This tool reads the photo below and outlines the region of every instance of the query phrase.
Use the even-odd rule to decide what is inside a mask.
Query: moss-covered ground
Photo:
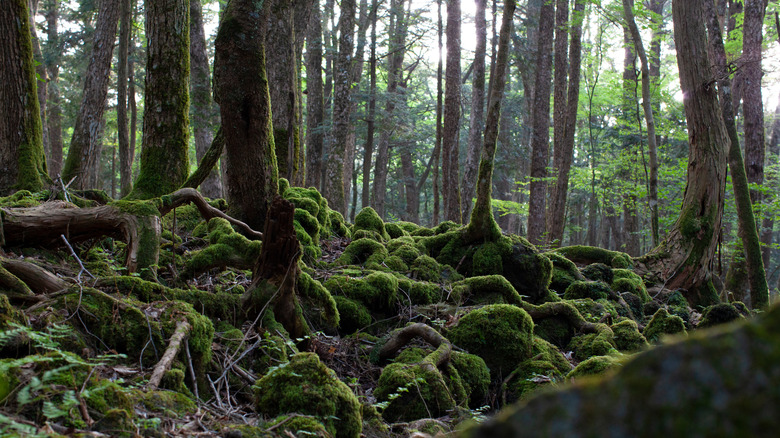
[[[654,388],[642,371],[642,363],[676,367],[670,353],[695,358],[698,367],[731,391],[740,377],[719,373],[738,360],[691,356],[686,349],[733,349],[749,358],[755,372],[773,382],[777,362],[764,357],[764,346],[748,347],[753,337],[773,346],[774,309],[757,326],[744,303],[719,304],[706,308],[691,308],[680,291],[660,291],[633,270],[633,261],[627,254],[582,246],[541,252],[521,237],[508,235],[485,241],[468,241],[462,227],[449,221],[429,228],[408,222],[383,222],[372,208],[357,213],[354,225],[346,222],[315,189],[294,187],[282,180],[280,193],[295,205],[294,228],[302,249],[295,291],[301,304],[293,310],[307,321],[313,333],[305,339],[291,339],[270,304],[248,318],[242,307],[262,245],[222,218],[203,219],[196,208],[183,205],[161,219],[159,262],[144,272],[130,273],[124,266],[126,243],[106,237],[74,245],[74,255],[69,250],[0,247],[0,436],[58,436],[100,433],[111,436],[252,436],[393,437],[416,433],[451,433],[471,421],[498,414],[493,421],[515,421],[499,410],[511,404],[553,403],[561,388],[585,399],[598,391],[620,395],[619,384],[635,389]],[[20,295],[19,278],[2,266],[3,259],[22,260],[54,273],[66,286],[61,290],[43,294],[31,282],[30,293]],[[156,388],[147,387],[153,370],[159,364],[180,322],[187,321],[188,333]],[[33,207],[47,198],[41,194],[21,192],[0,200],[2,208]],[[726,396],[694,375],[701,398],[690,402],[695,409],[704,409],[706,397]],[[123,210],[155,215],[148,205],[124,201]],[[400,340],[399,333],[420,323],[431,331]],[[719,411],[737,431],[758,429]],[[677,418],[661,409],[655,428]],[[378,359],[383,347],[396,342],[399,346],[390,356]],[[209,205],[226,211],[226,202],[214,199]],[[565,399],[557,401],[563,409],[573,409]],[[696,430],[681,421],[678,430]],[[670,367],[673,377],[685,373]]]

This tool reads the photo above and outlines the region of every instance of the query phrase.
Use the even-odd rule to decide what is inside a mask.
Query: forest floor
[[[514,235],[492,242],[464,242],[461,227],[449,222],[430,229],[406,222],[385,223],[370,209],[364,209],[353,224],[346,224],[314,190],[283,187],[284,196],[296,205],[295,228],[302,250],[296,289],[296,311],[311,331],[295,339],[274,307],[276,293],[251,312],[253,292],[262,289],[252,276],[260,245],[235,232],[223,218],[203,220],[197,208],[185,205],[162,217],[158,263],[136,272],[128,271],[126,239],[97,236],[73,244],[65,236],[54,244],[0,248],[0,436],[291,436],[380,437],[451,433],[491,417],[500,409],[587,377],[613,373],[641,353],[653,350],[666,335],[684,336],[693,330],[751,317],[751,313],[742,303],[722,304],[705,309],[691,308],[681,293],[654,286],[633,272],[631,258],[622,253],[584,246],[543,252]],[[6,222],[11,213],[39,207],[41,195],[20,194],[0,199]],[[54,276],[47,284],[29,276],[30,265]]]

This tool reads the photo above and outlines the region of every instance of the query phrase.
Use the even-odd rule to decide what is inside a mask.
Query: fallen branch
[[[158,208],[162,217],[175,208],[186,204],[193,203],[200,213],[203,218],[207,221],[215,217],[223,218],[240,229],[249,238],[256,240],[262,240],[264,234],[254,230],[245,223],[230,216],[218,209],[211,206],[199,192],[192,188],[182,188],[171,194],[160,198],[161,202]]]
[[[190,188],[195,189],[203,183],[215,166],[223,152],[225,141],[224,133],[222,127],[220,127],[215,136],[210,146],[202,158],[196,171],[192,173],[186,181],[182,184],[181,188]]]
[[[171,337],[167,348],[163,356],[154,369],[151,377],[146,387],[147,390],[153,390],[157,389],[164,375],[171,367],[173,361],[180,349],[183,340],[188,335],[191,327],[186,319],[178,322],[174,333]]]
[[[62,291],[68,288],[69,284],[49,271],[32,263],[26,262],[21,260],[0,258],[0,265],[19,280],[23,282],[36,294],[45,294]]]

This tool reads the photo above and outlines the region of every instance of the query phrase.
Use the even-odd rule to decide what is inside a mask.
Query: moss
[[[451,354],[450,363],[454,366],[462,380],[464,389],[469,396],[468,406],[472,408],[477,408],[485,405],[487,401],[488,391],[488,387],[490,383],[490,374],[487,366],[483,359],[476,355],[454,351]]]
[[[197,404],[190,398],[180,392],[156,390],[156,391],[140,391],[135,392],[141,404],[147,409],[153,412],[158,412],[166,416],[176,418],[181,418],[189,414],[192,414],[197,411]]]
[[[559,372],[564,374],[570,371],[572,367],[571,364],[555,345],[538,336],[534,336],[532,354],[534,359],[543,360],[553,364],[554,366]]]
[[[328,290],[317,280],[313,279],[310,275],[305,272],[301,272],[298,277],[297,282],[298,295],[308,303],[306,307],[307,311],[312,310],[317,310],[320,320],[331,327],[335,327],[339,325],[339,313],[337,309],[336,303]]]
[[[362,429],[362,411],[360,403],[349,387],[338,379],[333,371],[327,368],[314,353],[301,353],[293,356],[288,363],[271,371],[258,381],[253,387],[255,395],[255,405],[258,411],[264,414],[273,416],[289,413],[300,413],[314,416],[324,424],[327,431],[335,437],[356,438],[360,436]]]
[[[200,212],[196,206],[192,204],[188,204],[176,208],[162,218],[162,223],[163,229],[169,232],[174,228],[174,215],[175,217],[175,232],[180,233],[191,232],[198,225],[205,222]]]
[[[296,437],[313,436],[321,438],[329,438],[333,435],[328,432],[324,424],[317,418],[310,416],[305,416],[298,414],[293,415],[282,415],[277,417],[264,425],[263,431],[268,430],[278,431],[281,436],[288,436]],[[266,432],[261,435],[266,437]]]
[[[584,279],[582,275],[575,264],[558,253],[554,252],[547,252],[543,254],[553,263],[553,269],[551,281],[549,288],[562,295],[565,291],[567,287],[575,281]]]
[[[577,365],[572,371],[568,373],[566,377],[569,379],[574,379],[587,376],[590,376],[603,374],[609,370],[619,367],[623,362],[622,357],[615,355],[606,355],[602,356],[593,356]]]
[[[626,293],[628,292],[619,294],[625,302],[631,312],[628,316],[629,317],[636,320],[641,321],[643,317],[643,304],[641,298],[640,298],[632,293]]]
[[[371,310],[381,312],[389,312],[393,310],[397,300],[398,280],[392,274],[381,272],[373,272],[362,278],[354,278],[349,276],[335,275],[330,277],[326,282],[324,286],[334,295],[341,295],[358,301],[364,304]]]
[[[442,282],[441,268],[438,262],[431,257],[425,255],[421,255],[414,260],[410,267],[412,278],[424,281],[438,282]]]
[[[538,360],[530,359],[520,363],[513,373],[512,379],[508,382],[506,387],[507,399],[510,402],[527,398],[536,391],[551,384],[551,383],[562,379],[563,376],[553,364],[544,360]]]
[[[627,269],[613,269],[613,279],[611,286],[612,290],[618,292],[629,292],[639,297],[643,303],[650,301],[650,297],[641,277],[632,271]]]
[[[447,233],[451,231],[460,229],[461,225],[453,221],[443,221],[433,229],[434,233],[438,235],[441,234]]]
[[[380,243],[374,240],[366,238],[362,238],[351,242],[337,260],[337,263],[343,265],[354,265],[364,264],[371,261],[376,262],[382,262],[388,255],[387,249]]]
[[[630,268],[634,265],[630,256],[626,253],[599,248],[581,245],[576,245],[556,249],[555,251],[560,253],[570,260],[576,263],[588,264],[597,263],[602,263],[613,268]]]
[[[460,319],[457,325],[449,329],[447,336],[454,344],[484,359],[491,372],[491,376],[495,378],[501,375],[506,375],[513,370],[518,363],[530,357],[533,344],[533,322],[527,312],[515,306],[504,304],[497,304],[483,307],[470,312]]]
[[[387,233],[391,239],[395,239],[399,237],[405,236],[409,236],[411,234],[402,228],[396,223],[385,223],[385,228]]]
[[[92,425],[92,429],[96,431],[106,433],[112,436],[121,437],[133,437],[136,430],[136,428],[131,419],[131,415],[127,410],[121,409],[111,409]]]
[[[385,259],[383,264],[389,272],[405,272],[409,270],[409,266],[399,257],[394,255],[392,255]]]
[[[613,320],[617,320],[620,316],[617,311],[613,302],[604,299],[594,300],[586,298],[587,299],[576,299],[568,301],[577,309],[580,314],[586,321],[594,323],[599,322],[604,318],[610,318]]]
[[[339,331],[343,334],[349,334],[362,329],[371,324],[372,318],[366,307],[357,301],[343,296],[336,296],[334,299],[340,316]]]
[[[306,210],[302,209],[296,208],[294,212],[294,220],[298,222],[302,227],[314,243],[318,243],[320,234],[320,225],[316,217]]]
[[[338,212],[333,210],[329,210],[329,217],[331,233],[339,237],[349,237],[350,233],[345,223],[343,216]]]
[[[700,328],[705,328],[712,327],[717,325],[724,324],[743,319],[743,317],[732,304],[725,303],[721,303],[709,307],[705,309],[702,315],[702,318],[698,326]]]
[[[552,276],[553,265],[549,258],[537,252],[535,248],[525,239],[515,236],[507,237],[502,235],[502,239],[511,245],[508,249],[508,254],[504,260],[504,275],[515,288],[521,296],[533,303],[537,304],[549,301],[556,301],[560,299],[556,295],[548,290]]]
[[[574,329],[565,318],[559,317],[549,317],[535,323],[534,328],[534,334],[539,337],[561,348],[566,347],[569,343],[574,335]]]
[[[668,306],[667,309],[670,315],[676,316],[680,317],[683,321],[686,330],[692,329],[691,322],[691,313],[690,309],[686,306]]]
[[[629,352],[633,352],[644,349],[648,346],[647,340],[645,338],[640,332],[637,323],[631,320],[624,320],[615,324],[610,327],[614,334],[614,342],[617,349],[621,351]]]
[[[514,288],[505,277],[498,275],[489,275],[487,276],[471,277],[460,281],[452,285],[452,291],[450,295],[454,300],[465,302],[470,302],[480,304],[511,304],[518,305],[522,304],[522,299]]]
[[[643,334],[648,341],[652,343],[658,342],[663,334],[669,334],[686,333],[684,322],[680,317],[674,315],[670,315],[665,308],[660,308],[653,316],[651,320],[644,329]]]
[[[661,305],[656,301],[649,301],[642,306],[642,314],[646,317],[650,317],[656,313],[661,307]]]
[[[381,242],[385,242],[391,239],[385,228],[385,224],[373,208],[369,207],[364,207],[355,217],[354,229],[353,232],[357,230],[363,230],[377,233]]]
[[[467,397],[463,388],[462,381],[455,368],[449,365],[442,371],[426,362],[420,363],[408,363],[396,362],[385,367],[378,381],[374,394],[379,402],[388,402],[386,407],[382,413],[382,417],[388,422],[409,421],[425,418],[433,418],[441,416],[461,404],[465,404]]]
[[[212,218],[208,223],[208,236],[209,246],[201,250],[189,253],[185,267],[179,275],[183,278],[190,278],[213,268],[219,267],[224,268],[229,266],[241,269],[251,269],[259,256],[261,245],[261,241],[251,241],[239,233],[235,232],[229,222],[222,218]]]
[[[564,294],[563,298],[568,300],[585,298],[589,298],[595,300],[609,298],[611,290],[606,283],[599,281],[576,281],[567,288]]]
[[[19,190],[6,197],[0,197],[0,207],[9,208],[28,208],[38,206],[48,198],[43,196],[46,192],[39,192],[33,193],[28,190]]]
[[[392,245],[388,244],[387,248],[391,255],[400,257],[405,264],[410,265],[418,258],[421,254],[420,250],[411,244],[403,243],[399,245]],[[397,242],[397,240],[394,240],[389,243]]]
[[[0,289],[0,330],[4,330],[8,328],[12,322],[21,325],[27,325],[27,319],[24,312],[11,305],[7,295]]]
[[[421,227],[416,230],[409,233],[413,236],[426,237],[434,236],[435,234],[434,230],[429,228]]]
[[[191,327],[188,338],[188,344],[195,373],[199,386],[203,387],[204,391],[208,388],[205,378],[205,373],[212,356],[212,343],[214,335],[214,328],[211,320],[196,311],[191,304],[180,301],[168,301],[160,304],[165,307],[160,316],[162,323],[162,330],[165,334],[165,340],[174,334],[177,323],[183,318],[187,320]]]
[[[688,302],[680,290],[675,290],[666,297],[666,303],[670,306],[688,306]]]
[[[594,356],[603,356],[617,351],[614,344],[613,334],[608,331],[604,331],[597,333],[590,333],[578,335],[572,338],[567,349],[572,350],[576,359],[582,361]]]
[[[584,267],[581,271],[582,275],[588,279],[592,281],[602,281],[608,284],[612,283],[614,276],[613,268],[603,263],[593,263]]]

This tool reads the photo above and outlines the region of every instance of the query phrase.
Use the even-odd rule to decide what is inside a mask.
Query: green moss
[[[567,349],[572,350],[576,359],[582,361],[594,356],[603,356],[617,351],[614,344],[613,334],[608,331],[604,331],[597,333],[590,333],[578,335],[572,338]]]
[[[589,298],[594,300],[603,299],[607,299],[610,295],[611,290],[606,283],[599,281],[576,281],[567,288],[564,294],[563,298],[568,300],[585,298]]]
[[[39,192],[33,193],[28,190],[19,190],[6,197],[0,197],[0,207],[11,208],[28,208],[38,206],[48,198],[43,196],[46,192]]]
[[[387,248],[391,255],[400,257],[406,265],[411,265],[419,257],[421,256],[421,251],[412,244],[404,243],[400,245],[392,245],[393,249],[391,249],[391,245],[389,243]],[[396,239],[390,243],[397,242]]]
[[[298,222],[309,236],[314,243],[318,243],[320,234],[320,226],[318,221],[315,216],[306,210],[302,209],[296,208],[294,214],[294,220]]]
[[[205,222],[198,209],[194,204],[188,204],[176,208],[162,218],[162,223],[163,229],[169,232],[174,228],[174,215],[175,217],[175,229],[176,233],[180,233],[191,232],[198,225]]]
[[[613,268],[631,268],[633,265],[631,258],[628,254],[616,251],[612,251],[601,248],[581,245],[564,247],[554,250],[560,253],[573,262],[583,264],[602,263]]]
[[[283,436],[303,437],[308,436],[314,436],[322,438],[329,438],[333,435],[328,432],[324,424],[317,418],[310,416],[302,416],[298,414],[293,416],[287,415],[282,415],[267,423],[263,429],[264,431],[273,428],[272,430],[276,431]]]
[[[132,421],[131,415],[127,410],[121,409],[111,409],[92,425],[92,429],[96,431],[106,433],[112,436],[133,438],[136,428]]]
[[[617,320],[620,316],[617,311],[613,302],[604,299],[594,300],[585,298],[587,299],[576,299],[568,301],[577,309],[579,313],[586,321],[594,323],[600,322],[604,317],[612,318],[612,320]]]
[[[666,297],[666,303],[670,306],[688,306],[688,302],[684,296],[679,290],[675,290]]]
[[[330,228],[332,234],[341,237],[349,237],[350,233],[345,223],[343,216],[338,212],[333,210],[329,210],[329,220],[331,224]]]
[[[212,352],[212,343],[214,335],[214,328],[211,320],[196,311],[191,304],[180,301],[169,301],[160,304],[165,307],[160,316],[162,324],[162,330],[166,339],[173,335],[177,324],[183,317],[191,326],[188,338],[188,344],[196,377],[199,385],[205,391],[208,387],[205,377],[205,372],[211,360]]]
[[[530,357],[533,344],[533,322],[527,312],[517,307],[506,304],[497,304],[483,307],[470,312],[460,319],[457,325],[449,329],[447,336],[454,344],[484,359],[491,372],[491,376],[495,378],[501,375],[506,375],[513,370],[518,363]]]
[[[340,316],[339,331],[344,334],[349,334],[362,329],[371,324],[372,318],[369,312],[365,306],[357,301],[343,296],[336,296],[334,298]]]
[[[538,336],[534,336],[532,352],[532,357],[535,359],[547,361],[553,365],[559,372],[564,374],[570,371],[572,367],[571,364],[555,345]]]
[[[480,275],[503,274],[503,265],[502,260],[503,252],[501,247],[493,242],[486,242],[478,248],[473,257],[473,264],[472,271],[473,275]]]
[[[373,208],[369,207],[365,207],[356,215],[355,220],[353,233],[358,230],[363,230],[377,233],[381,242],[385,242],[391,239],[385,228],[385,224]]]
[[[372,310],[379,312],[392,312],[397,301],[398,279],[391,274],[382,272],[373,272],[362,278],[356,278],[348,276],[336,275],[330,277],[324,285],[333,295],[341,295],[358,301],[362,303]]]
[[[383,264],[384,270],[390,272],[405,272],[409,270],[408,266],[399,256],[392,255],[385,259]]]
[[[235,232],[229,222],[222,218],[212,218],[208,223],[208,236],[209,246],[201,250],[189,253],[187,259],[185,267],[179,275],[183,278],[191,278],[210,269],[219,267],[224,269],[229,266],[241,269],[251,269],[260,255],[261,241],[251,241],[239,233]]]
[[[720,303],[706,308],[702,315],[702,318],[697,328],[706,328],[743,319],[743,317],[732,304],[725,303]]]
[[[561,348],[566,347],[569,343],[574,335],[574,329],[568,321],[562,317],[551,317],[540,320],[534,324],[534,334],[539,337]]]
[[[684,322],[679,316],[671,315],[668,312],[665,308],[660,308],[653,316],[651,320],[644,329],[643,334],[648,341],[652,343],[658,342],[663,334],[669,334],[686,333]]]
[[[582,275],[588,279],[592,281],[602,281],[608,284],[611,284],[614,278],[613,268],[603,263],[593,263],[584,267],[581,271]]]
[[[661,305],[656,301],[649,301],[642,306],[642,313],[644,316],[648,318],[655,314],[661,307]]]
[[[553,382],[561,380],[563,376],[553,364],[544,360],[538,360],[530,359],[520,363],[513,373],[512,379],[506,384],[507,400],[510,402],[527,398],[541,388],[549,386]]]
[[[549,258],[537,252],[534,246],[524,239],[516,236],[502,236],[502,239],[511,245],[508,249],[508,254],[504,261],[504,275],[523,298],[535,304],[559,300],[556,294],[549,291],[548,287],[552,278],[552,263]]]
[[[476,355],[454,351],[451,354],[450,362],[457,371],[462,380],[464,389],[469,396],[468,406],[472,408],[478,408],[485,405],[487,401],[488,391],[488,387],[490,383],[490,375],[489,370],[483,359]]]
[[[4,330],[8,328],[12,322],[21,325],[27,325],[27,319],[24,312],[11,305],[7,295],[0,289],[0,330]]]
[[[590,376],[603,374],[609,370],[617,368],[622,365],[623,359],[618,355],[605,355],[603,356],[595,356],[591,357],[577,365],[566,377],[569,379],[574,379],[587,376]]]
[[[351,242],[337,260],[337,263],[343,265],[357,265],[373,262],[381,263],[389,255],[386,248],[380,243],[374,240],[366,238],[362,238]]]
[[[457,406],[466,403],[467,397],[463,388],[462,381],[454,367],[448,366],[442,371],[426,362],[420,363],[407,363],[397,362],[389,365],[384,368],[377,384],[374,394],[379,402],[388,402],[382,413],[383,418],[388,422],[409,421],[425,418],[434,418],[444,415]]]
[[[293,356],[288,363],[271,371],[258,381],[253,387],[255,395],[255,405],[258,411],[264,414],[273,416],[290,413],[300,413],[314,416],[325,425],[326,430],[335,437],[356,438],[360,436],[362,429],[362,412],[360,403],[349,387],[338,379],[333,371],[327,368],[314,353],[301,353]]]
[[[424,281],[438,282],[442,282],[441,268],[438,262],[431,257],[425,255],[421,255],[414,260],[410,267],[412,278]]]
[[[418,305],[432,304],[440,301],[443,299],[442,294],[442,289],[439,284],[427,282],[409,281],[409,285],[408,290],[401,286],[401,282],[399,279],[399,288],[407,292],[411,301],[411,304]]]
[[[551,281],[549,288],[561,295],[565,292],[566,288],[575,281],[584,279],[582,275],[575,264],[558,253],[554,252],[547,252],[543,254],[553,263],[553,269]]]
[[[153,412],[158,412],[168,417],[181,418],[189,414],[194,414],[197,410],[197,405],[193,400],[180,392],[168,391],[139,391],[136,392],[136,396],[144,407]]]
[[[411,234],[400,227],[397,223],[385,223],[385,228],[387,233],[391,239],[395,239],[404,236],[408,236]]]
[[[639,297],[643,303],[650,301],[650,297],[641,277],[632,271],[627,269],[613,269],[613,279],[611,286],[612,290],[618,292],[629,292]]]
[[[518,305],[522,304],[522,300],[520,296],[508,280],[504,277],[500,275],[487,275],[489,276],[471,277],[452,284],[452,291],[450,295],[454,300],[464,302],[470,302],[478,304],[511,304]]]
[[[328,290],[317,280],[313,279],[310,275],[305,272],[301,272],[298,277],[297,282],[298,294],[308,304],[306,307],[307,311],[312,310],[317,310],[318,318],[330,327],[335,327],[339,325],[339,313],[337,309],[336,303]]]
[[[614,334],[614,342],[617,349],[621,351],[629,352],[633,352],[644,349],[648,346],[647,340],[645,338],[640,332],[637,323],[631,320],[624,320],[615,324],[610,327]]]

